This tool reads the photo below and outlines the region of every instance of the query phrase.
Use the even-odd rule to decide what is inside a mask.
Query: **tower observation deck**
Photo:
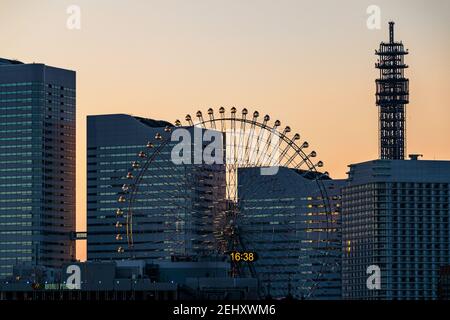
[[[379,155],[381,159],[404,159],[405,155],[406,136],[405,107],[409,102],[409,80],[405,78],[404,71],[408,67],[404,62],[404,57],[409,51],[405,50],[402,42],[396,42],[394,39],[394,22],[389,22],[389,43],[382,42],[376,53],[378,60],[375,66],[380,71],[380,75],[376,82],[376,104],[379,108]]]

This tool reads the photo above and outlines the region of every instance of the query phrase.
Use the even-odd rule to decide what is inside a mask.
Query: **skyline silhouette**
[[[396,38],[403,40],[410,51],[408,58],[411,97],[407,115],[407,153],[422,153],[425,159],[450,159],[449,137],[450,103],[449,76],[450,23],[448,17],[449,1],[434,1],[432,6],[425,1],[378,1],[382,17],[381,30],[368,30],[366,25],[368,1],[349,1],[344,5],[329,1],[313,4],[308,2],[286,1],[277,5],[264,0],[230,4],[222,1],[199,1],[195,3],[148,1],[136,1],[132,8],[124,2],[92,1],[76,1],[81,9],[81,30],[67,30],[66,25],[68,1],[36,3],[6,0],[0,4],[0,35],[5,44],[1,57],[18,59],[27,63],[40,62],[77,71],[77,222],[79,230],[84,230],[86,207],[86,115],[92,114],[130,113],[138,116],[171,121],[207,107],[236,106],[267,113],[306,137],[314,146],[327,171],[335,178],[345,178],[348,164],[378,158],[378,125],[375,101],[376,56],[374,52],[380,41],[387,40],[389,19],[396,21]]]

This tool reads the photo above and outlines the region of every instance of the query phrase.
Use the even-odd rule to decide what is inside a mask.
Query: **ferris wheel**
[[[189,257],[210,256],[216,255],[231,263],[231,276],[257,278],[261,288],[261,294],[279,297],[290,295],[301,299],[312,296],[329,264],[326,241],[333,221],[329,199],[324,182],[329,177],[327,172],[319,172],[324,162],[315,160],[317,155],[299,133],[292,133],[289,126],[282,127],[279,120],[271,121],[269,114],[261,117],[258,111],[251,113],[245,108],[240,111],[233,107],[228,112],[221,106],[217,115],[211,107],[204,116],[200,110],[194,116],[186,115],[184,124],[179,120],[154,135],[131,164],[118,199],[119,207],[116,212],[117,220],[117,252],[128,258],[153,258],[160,259],[165,255]],[[199,131],[202,138],[209,131],[218,134],[220,140],[213,152],[216,162],[173,163],[175,143],[173,137],[177,130],[185,130],[192,134]],[[208,146],[202,139],[192,142],[192,148],[199,144],[203,153]]]

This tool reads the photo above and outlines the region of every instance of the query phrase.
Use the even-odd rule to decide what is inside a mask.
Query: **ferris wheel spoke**
[[[298,222],[289,227],[282,227],[282,229],[275,232],[275,226],[272,230],[272,241],[261,244],[255,244],[254,241],[253,235],[262,234],[266,234],[270,231],[267,229],[267,225],[264,227],[250,230],[246,229],[244,233],[246,236],[241,241],[245,243],[253,244],[254,245],[247,245],[253,250],[261,250],[264,252],[271,249],[273,250],[275,241],[283,248],[285,259],[277,258],[281,261],[285,261],[285,263],[292,263],[298,260],[298,257],[302,254],[294,242],[302,240],[299,235],[303,229],[298,226],[303,223],[298,221],[294,214],[289,215],[286,219],[297,220]],[[244,214],[245,209],[244,207],[243,218],[241,215],[242,225],[251,225],[251,219]],[[241,203],[245,203],[246,198],[252,199],[254,192],[250,192],[246,194],[242,194],[241,199]],[[271,194],[275,191],[283,191],[281,190],[276,190],[277,188],[276,184],[268,181],[266,185],[270,185],[272,189],[267,192]],[[273,205],[276,206],[290,206],[293,204],[293,200],[283,203],[279,201]],[[246,186],[246,189],[253,190],[257,189]],[[299,286],[304,286],[304,283],[300,283]],[[250,176],[249,181],[254,181]],[[308,228],[303,228],[304,232]],[[284,272],[282,267],[280,270]],[[269,224],[269,221],[265,222]],[[249,240],[245,239],[249,237]],[[267,210],[271,211],[270,208]]]
[[[272,143],[272,139],[271,139],[267,147],[268,148],[267,157],[265,157],[266,163],[265,161],[265,166],[270,167],[276,166],[275,165],[276,162],[277,164],[278,165],[279,165],[280,159],[280,155],[279,150],[281,146],[282,142],[278,141],[276,143],[278,144],[274,146]],[[276,161],[275,157],[277,157],[278,155],[278,161]],[[261,161],[261,165],[264,165],[263,161],[262,163]]]
[[[295,134],[293,138],[291,139],[286,136],[281,135],[278,133],[279,144],[278,145],[278,149],[274,148],[274,150],[272,150],[270,156],[269,154],[270,163],[273,163],[274,159],[275,156],[278,155],[278,166],[283,166],[283,159],[290,157],[288,155],[289,151],[293,152],[293,146],[295,143],[295,139],[299,138],[299,134]],[[287,133],[290,132],[290,127],[286,127],[284,131],[282,131]],[[303,156],[301,154],[297,154],[298,158],[299,157]]]
[[[246,191],[247,192],[243,193],[240,199],[241,202],[246,200],[247,199],[252,199],[252,195],[253,196],[261,192],[259,186],[257,186],[250,184],[251,185],[246,185]],[[278,184],[274,184],[275,178],[271,177],[266,180],[269,180],[265,182],[266,185],[270,185],[272,188],[267,191],[267,194],[271,194],[271,192],[276,191],[273,187]],[[254,173],[249,177],[253,177],[254,178],[258,176],[258,174]],[[249,178],[245,179],[249,180]],[[249,191],[247,191],[247,190],[251,190]]]
[[[189,233],[193,224],[197,226],[197,230],[204,230],[208,231],[207,224],[194,220],[196,219],[192,213],[192,210],[188,211],[180,212],[179,208],[167,208],[163,210],[163,215],[167,218],[155,217],[155,222],[165,221],[162,237],[159,238],[159,241],[167,241],[171,244],[171,248],[180,254],[186,254],[186,244],[187,246],[186,232]],[[146,218],[144,219],[146,223],[139,221],[141,226],[141,227],[134,232],[138,243],[142,246],[147,244],[154,243],[155,240],[151,239],[147,240],[141,238],[141,236],[154,232],[154,227],[151,227],[152,223]],[[194,237],[189,241],[199,241],[200,237]],[[149,227],[145,226],[149,225]]]
[[[271,155],[274,150],[279,150],[280,145],[279,141],[280,141],[279,133],[278,133],[277,129],[281,124],[280,120],[276,120],[272,128],[265,131],[269,133],[264,145],[263,152],[262,151],[260,157],[261,158],[256,161],[257,166],[263,166],[265,160],[269,159],[269,162],[265,164],[270,167],[272,158]],[[272,142],[275,137],[277,140],[277,145],[273,146]],[[273,149],[271,147],[272,145]]]
[[[253,165],[251,166],[257,166],[257,159],[256,159],[260,154],[261,144],[264,134],[266,131],[260,128],[256,139],[256,153],[254,153],[254,157],[257,157],[249,162]],[[264,120],[262,125],[265,129],[267,122],[267,116],[268,118],[267,114],[264,118]]]
[[[255,130],[256,128],[256,122],[259,115],[259,114],[256,110],[253,114],[253,117],[251,121],[250,132],[248,136],[247,141],[245,145],[244,156],[243,162],[245,167],[249,167],[250,165],[250,160],[249,155],[251,146],[254,139]]]
[[[238,153],[238,161],[239,165],[242,165],[243,161],[243,152],[244,152],[242,144],[244,142],[246,130],[246,123],[247,125],[246,117],[248,112],[247,109],[244,108],[242,111],[242,117],[243,121],[240,122],[240,130],[238,133],[239,137],[238,142],[238,149],[237,147]]]
[[[271,166],[275,156],[276,156],[277,152],[280,148],[281,144],[277,134],[274,134],[275,130],[276,130],[277,126],[275,126],[271,129],[270,133],[267,138],[264,143],[263,150],[258,156],[258,158],[256,161],[256,165],[257,167],[264,166]],[[278,140],[276,145],[273,144],[274,137]]]
[[[290,141],[287,142],[283,140],[286,144],[286,145],[282,150],[280,153],[280,157],[278,158],[283,159],[292,147],[292,143],[294,142]]]
[[[295,152],[293,152],[287,159],[283,164],[283,166],[288,167],[293,167],[296,169],[300,169],[300,167],[308,161],[307,158],[302,155],[299,156],[299,154]],[[298,159],[301,161],[297,163],[296,160]],[[294,166],[291,165],[294,164]]]
[[[166,182],[162,184],[167,188],[161,189],[159,193],[172,193],[174,198],[179,197],[184,200],[193,198],[189,195],[195,193],[195,186],[193,185],[186,187],[188,185],[194,183],[195,179],[196,171],[202,166],[200,165],[190,167],[189,172],[186,172],[187,168],[183,166],[184,175],[182,179],[182,183],[176,187]],[[172,204],[184,209],[189,210],[193,210],[193,212],[197,212],[195,208],[196,202],[191,203],[191,206],[183,205],[177,202],[171,201],[169,197],[164,200]],[[155,161],[155,167],[163,171],[168,175],[173,175],[173,167],[170,168],[166,166],[160,165],[159,162]],[[184,193],[185,194],[180,194],[180,190]],[[144,195],[148,195],[145,192]],[[176,166],[181,166],[180,164]],[[190,193],[188,195],[187,191]]]
[[[170,184],[169,182],[160,182],[158,188],[158,194],[163,194],[170,197],[165,199],[166,202],[170,199],[180,198],[184,197],[186,200],[186,194],[180,194],[179,190],[186,190],[186,188],[176,188],[176,186],[185,186],[185,183]],[[144,178],[142,183],[141,181],[141,186],[149,188],[155,186],[154,182],[148,181]],[[173,175],[173,171],[169,171],[169,169],[164,168],[160,166],[155,163],[155,167],[156,167],[161,171],[166,171],[167,174]],[[144,191],[140,193],[146,196],[153,195],[148,191]],[[186,209],[188,208],[184,205],[183,207]],[[151,175],[150,179],[154,177]],[[182,206],[179,204],[178,205]]]
[[[256,110],[251,117],[247,117],[248,110],[244,109],[238,114],[234,107],[227,112],[221,106],[218,117],[210,107],[205,118],[199,110],[194,117],[186,115],[185,119],[189,128],[194,126],[206,130],[217,130],[223,134],[226,161],[222,168],[212,169],[205,165],[195,165],[188,169],[189,174],[170,165],[165,146],[169,143],[163,139],[139,162],[140,170],[131,171],[135,177],[128,193],[120,194],[129,200],[129,211],[126,222],[128,245],[133,251],[135,239],[141,256],[152,242],[145,234],[152,231],[154,223],[165,222],[161,239],[151,236],[150,239],[167,241],[167,250],[173,254],[199,254],[203,242],[205,251],[212,250],[221,254],[232,248],[244,248],[271,253],[277,260],[270,262],[265,256],[252,265],[232,266],[233,272],[254,276],[261,279],[259,274],[270,278],[278,295],[286,293],[286,284],[288,280],[297,295],[310,296],[316,288],[324,267],[333,262],[331,244],[327,242],[329,226],[333,221],[329,213],[329,200],[322,179],[323,175],[316,170],[322,166],[321,162],[314,163],[315,151],[305,153],[308,143],[299,144],[300,134],[289,137],[290,127],[280,128],[280,121],[269,122],[270,116],[258,121],[259,114]],[[312,216],[306,214],[298,201],[276,176],[260,177],[258,170],[262,167],[274,165],[294,170],[306,179],[317,184],[317,194],[313,198]],[[186,241],[191,241],[193,251],[186,251]],[[151,198],[155,198],[160,204],[153,208]],[[181,122],[177,120],[174,125],[181,126]],[[305,270],[309,272],[300,273],[295,270]],[[251,185],[260,181],[261,185]],[[218,180],[214,177],[216,169]],[[268,279],[262,279],[266,285]],[[244,173],[242,169],[251,170]],[[133,239],[134,232],[137,238]]]

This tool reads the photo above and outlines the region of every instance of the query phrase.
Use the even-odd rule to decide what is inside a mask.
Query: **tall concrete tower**
[[[378,60],[375,67],[380,70],[380,75],[376,82],[376,105],[379,106],[379,157],[382,159],[389,159],[393,160],[404,159],[406,146],[406,138],[405,107],[409,102],[409,80],[405,78],[404,71],[408,66],[404,62],[404,57],[409,51],[404,49],[403,43],[394,40],[394,22],[389,22],[389,43],[382,42],[376,53]]]

